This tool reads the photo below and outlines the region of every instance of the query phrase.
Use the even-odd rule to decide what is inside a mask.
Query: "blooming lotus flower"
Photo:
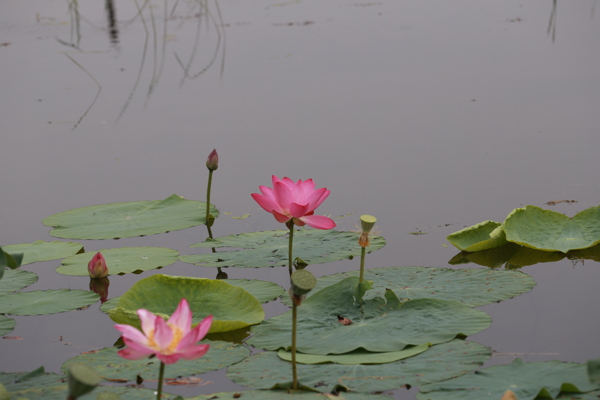
[[[97,252],[88,264],[88,271],[90,278],[96,279],[100,278],[104,278],[108,276],[109,271],[105,260],[102,254],[99,252]]]
[[[299,180],[295,182],[285,176],[282,180],[273,175],[272,178],[273,188],[262,186],[258,186],[262,194],[251,194],[255,201],[266,211],[272,213],[278,222],[286,223],[291,220],[295,225],[302,226],[306,224],[317,229],[333,229],[336,225],[332,219],[324,216],[314,215],[314,210],[328,197],[330,191],[325,188],[315,189],[315,184],[311,178],[305,181]]]
[[[181,358],[188,360],[200,358],[208,351],[210,346],[206,344],[195,344],[206,336],[212,323],[212,316],[205,317],[195,328],[191,329],[192,321],[192,313],[186,300],[182,298],[176,310],[167,321],[145,309],[139,309],[137,313],[141,321],[142,332],[132,326],[124,324],[116,324],[115,328],[121,332],[126,347],[118,352],[119,356],[131,360],[137,360],[155,354],[160,361],[165,364],[173,364]]]
[[[207,159],[206,164],[207,168],[211,171],[217,170],[218,168],[218,155],[215,148],[213,150],[209,155]]]

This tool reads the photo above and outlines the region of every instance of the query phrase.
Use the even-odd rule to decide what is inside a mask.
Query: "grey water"
[[[459,252],[444,239],[449,233],[486,220],[503,221],[512,209],[530,204],[571,215],[600,203],[600,73],[600,27],[595,0],[574,2],[552,1],[329,1],[300,0],[266,1],[109,1],[101,2],[4,0],[0,6],[0,186],[0,245],[56,240],[41,222],[46,216],[79,207],[116,202],[163,199],[174,193],[190,199],[204,200],[207,172],[204,163],[213,147],[219,151],[220,165],[214,175],[212,200],[222,212],[213,229],[215,236],[282,228],[249,197],[261,185],[269,185],[271,175],[313,180],[332,192],[317,212],[334,216],[355,213],[337,221],[340,229],[355,229],[359,214],[373,214],[388,245],[367,257],[368,268],[407,265],[453,267],[447,262]],[[596,334],[600,329],[600,267],[595,260],[566,260],[523,267],[538,283],[528,294],[480,308],[494,318],[490,328],[468,338],[495,350],[487,365],[508,364],[517,356],[526,361],[558,360],[580,362],[600,357]],[[2,372],[29,371],[43,365],[48,372],[59,372],[62,362],[82,352],[111,345],[119,337],[109,318],[94,305],[86,310],[44,316],[16,317],[16,329],[0,342]],[[87,251],[129,246],[172,247],[187,255],[196,252],[188,246],[206,239],[204,226],[175,232],[116,241],[81,241]],[[41,277],[28,290],[68,288],[88,290],[88,278],[57,275],[58,260],[23,266]],[[111,278],[109,298],[123,294],[137,279],[157,273],[215,278],[217,270],[178,262],[161,270]],[[210,385],[186,389],[168,387],[170,392],[192,395],[242,389],[219,371],[202,376]],[[287,269],[226,269],[230,278],[266,279],[288,287]],[[316,276],[359,268],[357,260],[310,266]],[[287,310],[279,301],[265,305],[269,317]],[[396,399],[413,399],[417,389],[394,391]],[[482,268],[472,263],[454,267]],[[549,206],[546,202],[576,200]],[[250,213],[247,219],[230,218]]]

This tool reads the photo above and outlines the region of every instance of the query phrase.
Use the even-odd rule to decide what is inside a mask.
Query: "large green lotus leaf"
[[[4,295],[20,290],[25,287],[34,283],[38,280],[38,276],[34,273],[22,270],[9,270],[5,270],[3,278],[0,281],[0,295]]]
[[[206,241],[189,247],[222,247],[243,248],[241,250],[180,256],[181,261],[209,267],[271,267],[288,265],[288,245],[289,239],[287,230],[276,230],[241,234],[228,236]],[[317,264],[346,259],[351,259],[355,256],[360,255],[361,248],[358,244],[358,234],[354,232],[329,230],[301,229],[294,232],[293,245],[293,258],[299,257],[308,264]],[[386,244],[382,236],[372,236],[369,252],[382,248]]]
[[[579,394],[571,393],[563,393],[556,397],[557,400],[598,400],[600,397],[600,390],[595,390],[595,391],[584,393]]]
[[[236,279],[228,279],[223,281],[228,283],[231,285],[239,287],[245,290],[255,297],[260,303],[265,303],[274,300],[283,294],[284,288],[274,283],[266,281],[260,280]],[[106,313],[110,310],[117,307],[120,296],[111,299],[103,303],[100,308],[101,311]]]
[[[21,400],[63,400],[67,397],[68,391],[68,380],[67,376],[51,373],[47,373],[19,382],[14,382],[25,373],[4,373],[0,372],[0,383],[4,385],[11,395],[10,399]],[[137,387],[121,386],[98,386],[92,392],[77,398],[80,400],[95,400],[100,393],[107,392],[113,393],[121,397],[121,399],[152,399],[156,397],[156,389],[146,389]],[[176,396],[172,394],[166,393],[163,388],[163,398],[166,400],[173,400]]]
[[[16,324],[15,320],[11,318],[1,315],[0,316],[0,336],[2,336],[12,331],[14,328]]]
[[[504,225],[507,240],[529,247],[545,251],[560,251],[565,253],[571,250],[588,248],[600,243],[600,206],[592,207],[582,211],[571,218],[555,211],[545,210],[535,206],[529,205],[525,207],[513,210],[505,220]]]
[[[3,249],[10,254],[19,253],[24,253],[24,256],[21,265],[29,264],[37,262],[64,258],[84,251],[81,244],[73,242],[62,242],[58,241],[48,242],[41,240],[39,240],[32,243],[27,243],[3,246]]]
[[[99,300],[98,294],[89,291],[79,290],[60,289],[58,290],[40,290],[28,292],[22,292],[0,296],[0,313],[16,315],[41,315],[64,312],[86,307]]]
[[[117,354],[118,349],[114,347],[110,347],[79,355],[65,362],[62,366],[62,372],[67,374],[69,366],[78,362],[82,362],[94,368],[104,379],[117,380],[136,381],[138,375],[145,380],[157,380],[160,363],[158,359],[126,360]],[[220,369],[238,362],[249,356],[250,350],[246,347],[225,342],[215,342],[203,341],[202,344],[210,344],[210,350],[202,357],[195,360],[181,360],[165,369],[165,379],[199,374]]]
[[[490,357],[490,350],[479,344],[461,340],[454,340],[450,342],[433,346],[428,350],[413,357],[391,363],[370,365],[312,364],[297,364],[299,382],[321,392],[330,392],[338,383],[351,391],[366,392],[391,390],[407,385],[416,386],[448,379],[459,376],[475,369]],[[280,359],[276,352],[265,352],[250,357],[228,368],[227,376],[236,383],[256,389],[270,389],[277,384],[291,380],[291,363]]]
[[[177,195],[172,195],[164,200],[125,202],[92,206],[75,209],[53,215],[41,221],[47,226],[54,227],[50,234],[55,237],[77,239],[105,239],[129,237],[154,234],[187,228],[205,223],[206,211],[206,202],[187,200]],[[218,210],[211,204],[210,212],[214,217],[218,217]]]
[[[400,303],[392,291],[386,291],[385,298],[368,299],[363,305],[357,301],[363,296],[358,289],[358,277],[350,277],[320,291],[303,302],[298,311],[297,351],[309,354],[344,354],[360,348],[374,352],[389,352],[401,350],[408,346],[429,343],[434,344],[447,342],[459,336],[468,336],[489,327],[490,317],[485,313],[457,302],[432,299],[417,299]],[[291,311],[272,318],[251,329],[255,334],[248,342],[256,347],[271,350],[286,349],[290,348],[291,326]],[[338,320],[339,316],[349,319],[353,322],[349,325],[341,324]]]
[[[179,254],[178,251],[168,248],[150,247],[126,247],[124,248],[117,248],[100,250],[106,261],[109,272],[109,275],[124,275],[122,274],[146,271],[170,265],[176,262]],[[62,275],[88,276],[88,263],[97,252],[93,251],[75,255],[67,258],[62,261],[62,265],[55,270]]]
[[[319,355],[299,353],[296,354],[296,362],[304,364],[310,364],[331,363],[348,365],[361,364],[379,364],[392,362],[407,358],[422,353],[430,347],[428,343],[420,345],[406,348],[400,351],[394,352],[379,352],[375,353],[360,349],[345,354],[327,355]],[[291,351],[279,350],[278,356],[284,360],[291,361],[292,357]]]
[[[390,397],[383,395],[359,393],[343,392],[336,395],[330,394],[325,394],[299,390],[295,392],[288,393],[287,390],[280,389],[278,390],[251,390],[228,392],[222,392],[185,398],[185,400],[217,400],[236,399],[240,398],[244,400],[334,400],[390,400]]]
[[[517,271],[496,271],[484,269],[458,269],[410,266],[402,267],[388,267],[365,270],[364,279],[368,280],[373,282],[373,290],[369,290],[365,295],[365,299],[384,296],[386,289],[393,290],[400,299],[409,299],[430,298],[444,300],[458,301],[470,306],[477,306],[494,303],[507,299],[528,291],[535,286],[535,282],[531,276]],[[317,282],[317,286],[308,296],[349,276],[359,276],[359,271],[353,271],[320,277]],[[291,304],[288,296],[283,296],[284,303]]]
[[[117,323],[127,324],[140,328],[140,322],[136,312],[141,307],[167,319],[174,312],[183,297],[187,300],[193,313],[193,323],[196,324],[209,315],[213,316],[210,333],[231,331],[251,325],[260,323],[264,318],[264,311],[256,298],[242,288],[231,285],[221,280],[214,280],[203,278],[180,277],[157,274],[140,280],[121,296],[116,307],[108,312],[109,316]]]
[[[555,361],[524,363],[518,357],[511,364],[489,367],[448,381],[422,386],[416,400],[467,400],[500,399],[505,391],[510,389],[519,400],[532,400],[538,397],[555,399],[559,392],[583,393],[598,389],[598,386],[588,381],[586,365]]]
[[[474,252],[501,246],[506,244],[506,237],[501,223],[488,220],[456,232],[448,236],[447,240],[461,251]]]

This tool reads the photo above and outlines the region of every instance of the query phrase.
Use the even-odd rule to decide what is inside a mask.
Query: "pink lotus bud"
[[[206,164],[207,168],[211,171],[214,171],[218,169],[218,155],[215,148],[209,155]]]
[[[104,258],[99,251],[90,261],[88,264],[88,268],[89,276],[94,279],[107,277],[109,272],[106,262]]]

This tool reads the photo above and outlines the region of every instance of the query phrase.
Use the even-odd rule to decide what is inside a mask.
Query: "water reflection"
[[[94,279],[90,279],[89,286],[90,291],[97,293],[100,297],[101,304],[102,303],[106,302],[108,298],[108,291],[110,283],[108,276],[104,278]]]
[[[487,250],[472,253],[464,252],[459,253],[452,258],[448,263],[452,265],[457,265],[469,263],[473,263],[492,268],[499,268],[503,266],[506,269],[516,269],[540,263],[556,262],[566,258],[575,262],[574,264],[588,260],[600,262],[600,244],[586,249],[569,251],[568,253],[542,251],[515,244],[510,242],[505,245]]]
[[[553,4],[547,30],[547,34],[552,37],[552,41],[554,44],[556,37],[556,18],[557,4],[557,0],[553,0]]]

